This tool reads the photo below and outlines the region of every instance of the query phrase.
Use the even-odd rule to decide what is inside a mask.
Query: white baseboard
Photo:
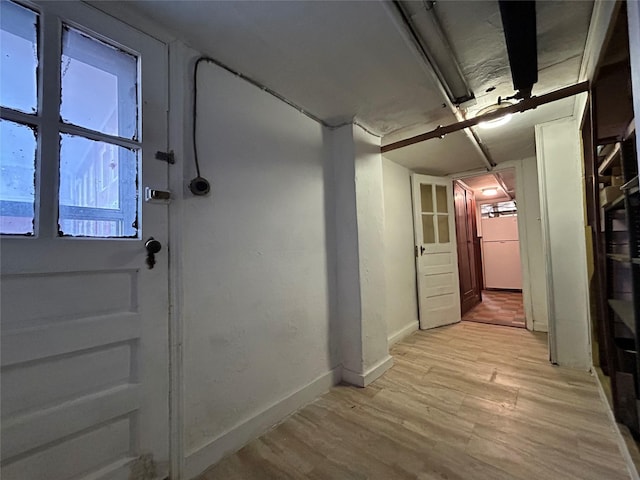
[[[637,469],[632,459],[627,445],[623,437],[618,424],[615,419],[614,415],[599,378],[594,368],[592,368],[592,374],[595,378],[602,403],[605,407],[606,411],[614,429],[617,443],[622,456],[625,461],[631,479],[636,480],[640,480],[640,477]]]
[[[342,379],[343,381],[352,385],[364,388],[378,378],[393,365],[393,358],[388,355],[385,358],[363,373],[358,373],[347,369],[343,369],[342,374]]]
[[[342,377],[342,367],[339,366],[314,380],[305,386],[272,405],[256,415],[241,422],[205,445],[187,454],[184,463],[183,479],[190,479],[198,475],[227,455],[237,451],[250,441],[264,433],[288,416],[327,391],[333,386],[339,383]]]
[[[411,321],[405,326],[401,328],[392,334],[388,338],[388,346],[390,347],[396,343],[402,340],[408,336],[415,331],[419,330],[419,323],[416,321]]]
[[[548,325],[549,324],[545,323],[534,322],[533,329],[533,331],[538,332],[548,332]]]

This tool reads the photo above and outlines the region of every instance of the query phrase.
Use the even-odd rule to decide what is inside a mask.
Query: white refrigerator
[[[485,288],[502,289],[522,289],[522,281],[517,216],[504,216],[506,217],[482,218],[482,256]]]

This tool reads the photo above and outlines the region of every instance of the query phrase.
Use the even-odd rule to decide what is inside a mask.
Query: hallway
[[[547,336],[518,329],[465,322],[451,326],[417,332],[391,349],[395,366],[366,389],[339,386],[293,415],[277,427],[207,471],[198,480],[231,479],[428,479],[521,480],[539,478],[611,480],[630,478],[615,440],[614,431],[598,393],[594,379],[587,373],[552,366],[547,362]]]
[[[522,292],[504,291],[496,291],[484,290],[482,293],[482,302],[471,309],[461,319],[467,321],[515,327],[525,328],[525,322]]]

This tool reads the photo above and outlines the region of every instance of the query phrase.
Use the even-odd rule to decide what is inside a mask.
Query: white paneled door
[[[2,1],[2,92],[0,213],[1,245],[1,476],[3,480],[159,479],[167,475],[169,455],[168,288],[167,203],[144,202],[144,187],[167,190],[167,163],[155,159],[155,152],[167,150],[167,46],[80,2],[48,2],[24,4]],[[151,260],[146,245],[152,236],[150,248],[162,247]]]
[[[427,329],[458,322],[461,318],[455,218],[451,180],[447,178],[413,174],[412,179],[416,263],[419,305],[420,329]]]

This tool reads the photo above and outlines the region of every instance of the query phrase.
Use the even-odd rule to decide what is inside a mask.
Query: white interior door
[[[427,329],[457,322],[461,320],[457,250],[454,207],[452,189],[452,181],[448,178],[413,174],[412,180],[415,242],[416,240],[416,263],[419,305],[420,329]]]
[[[80,2],[44,2],[28,8],[2,1],[2,93],[0,209],[1,249],[1,397],[2,409],[1,476],[3,480],[138,479],[164,478],[169,460],[168,287],[167,204],[143,202],[144,186],[167,190],[167,164],[154,158],[155,151],[166,151],[167,70],[165,45]],[[163,245],[153,269],[147,268],[145,242],[151,235]]]

